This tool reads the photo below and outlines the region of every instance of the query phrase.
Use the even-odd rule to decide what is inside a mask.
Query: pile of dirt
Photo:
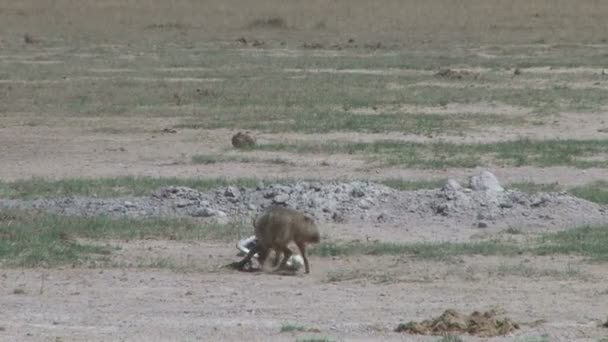
[[[162,187],[149,196],[100,199],[94,197],[76,196],[60,198],[43,198],[32,200],[20,200],[0,199],[0,208],[36,208],[67,215],[107,215],[136,217],[149,216],[187,216],[209,218],[225,221],[231,217],[253,216],[274,205],[286,206],[306,213],[320,222],[366,222],[376,224],[406,224],[411,227],[432,225],[445,227],[464,226],[483,228],[503,228],[508,226],[527,227],[568,227],[605,222],[608,218],[608,210],[603,206],[570,195],[564,192],[530,194],[515,190],[505,190],[491,173],[483,172],[470,178],[468,186],[464,186],[451,179],[440,189],[401,191],[377,183],[356,181],[350,182],[298,182],[286,184],[269,184],[259,183],[255,189],[231,186],[204,191],[178,186]]]
[[[426,320],[420,323],[414,322],[410,322],[406,324],[401,324],[394,330],[397,332],[404,332],[412,334],[433,335],[462,334],[467,334],[483,337],[489,337],[505,335],[519,328],[518,324],[508,318],[502,317],[494,309],[483,313],[476,311],[469,315],[463,314],[451,309],[447,309],[440,317],[430,320]]]
[[[251,148],[255,146],[256,142],[255,138],[248,132],[242,133],[243,132],[239,132],[232,136],[231,140],[232,146],[238,149],[244,149]]]

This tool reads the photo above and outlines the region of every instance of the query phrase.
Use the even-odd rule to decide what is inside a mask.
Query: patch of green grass
[[[244,178],[232,180],[221,178],[192,179],[170,178],[140,177],[125,176],[113,178],[95,178],[89,179],[81,178],[58,180],[51,180],[43,178],[34,178],[9,182],[0,182],[0,197],[11,198],[59,197],[76,195],[89,196],[110,197],[130,195],[138,196],[143,195],[148,195],[153,191],[163,186],[187,186],[201,191],[231,185],[246,187],[255,187],[260,180],[249,178]]]
[[[491,278],[496,276],[500,277],[513,276],[531,279],[534,278],[546,277],[558,279],[570,279],[574,278],[579,279],[586,280],[590,279],[590,275],[568,264],[565,269],[545,268],[539,268],[530,266],[522,263],[515,265],[505,263],[500,265],[495,269],[486,270]]]
[[[557,183],[545,183],[523,182],[513,183],[508,186],[509,189],[515,189],[526,193],[531,194],[542,192],[557,192],[561,191],[560,185]]]
[[[486,166],[490,163],[505,166],[516,166],[533,165],[542,167],[557,166],[573,166],[582,168],[595,167],[608,167],[608,161],[594,161],[580,159],[603,153],[608,149],[608,140],[557,140],[535,141],[527,139],[513,141],[483,144],[418,143],[388,140],[353,143],[334,141],[319,143],[300,142],[296,143],[281,143],[258,145],[256,149],[275,151],[286,151],[296,153],[341,153],[359,155],[383,164],[436,169],[451,167],[458,167],[471,168],[479,166]]]
[[[251,158],[242,156],[235,156],[214,154],[212,155],[202,155],[194,155],[191,159],[193,164],[212,164],[226,162],[247,163],[251,163],[257,161],[255,158]]]
[[[432,135],[444,133],[461,134],[474,126],[493,124],[514,125],[521,125],[523,120],[514,120],[505,116],[486,114],[413,114],[395,113],[385,109],[379,109],[377,113],[369,114],[354,114],[349,111],[360,107],[367,108],[370,103],[362,103],[361,106],[346,107],[342,112],[319,106],[306,110],[281,106],[277,108],[255,107],[244,112],[233,109],[231,113],[220,113],[202,117],[191,118],[174,127],[181,128],[214,129],[218,128],[235,127],[242,129],[252,129],[273,132],[282,132],[289,131],[309,133],[350,132],[367,132],[372,133],[395,132],[424,135]],[[221,111],[228,110],[222,107]]]
[[[603,204],[608,204],[608,181],[598,181],[587,185],[579,186],[570,189],[570,193],[576,196],[596,203]]]
[[[563,254],[572,254],[584,256],[592,258],[596,260],[604,261],[608,261],[608,224],[601,226],[585,226],[580,228],[544,235],[538,240],[538,245],[531,248],[534,253],[540,255]]]
[[[83,242],[82,239],[95,240],[120,239],[138,239],[155,238],[175,240],[188,239],[211,239],[224,240],[237,238],[243,229],[240,224],[233,223],[225,225],[215,224],[202,224],[186,219],[166,219],[154,218],[140,219],[97,217],[83,217],[42,214],[30,211],[8,210],[0,210],[0,264],[11,266],[48,266],[86,262],[90,257],[107,255],[112,252],[112,248],[93,243]]]
[[[125,196],[144,196],[149,195],[154,191],[163,186],[186,186],[201,191],[205,191],[216,188],[228,186],[233,186],[249,188],[255,188],[263,179],[249,178],[228,179],[220,178],[205,178],[195,179],[173,178],[139,177],[126,176],[111,178],[78,178],[55,180],[40,178],[33,178],[8,182],[0,181],[0,198],[22,199],[45,198],[72,196],[96,196],[102,198]],[[443,185],[444,181],[439,179],[427,181],[423,180],[412,181],[394,178],[388,178],[377,182],[398,190],[410,190],[438,188]],[[267,182],[285,184],[301,181],[319,181],[315,179],[292,179],[282,178],[263,180]],[[262,159],[265,162],[280,165],[289,161],[279,158]]]
[[[112,127],[100,127],[98,128],[94,129],[91,131],[95,133],[114,134],[122,134],[131,133],[135,130],[133,129],[120,128]]]
[[[287,324],[282,324],[280,332],[285,332],[304,331],[306,330],[304,326],[296,324],[287,323]]]
[[[256,158],[243,156],[225,155],[196,155],[192,157],[192,163],[197,164],[212,164],[225,162],[244,163],[263,163],[277,165],[286,165],[291,164],[289,161],[281,158]]]
[[[493,240],[473,242],[406,243],[373,242],[369,243],[355,242],[323,242],[313,247],[310,253],[321,256],[378,255],[410,255],[425,259],[442,259],[465,255],[499,255],[512,256],[526,253],[536,255],[571,254],[590,258],[595,260],[608,261],[608,225],[602,226],[586,226],[556,233],[545,234],[530,243],[520,244]]]
[[[425,189],[435,189],[440,188],[446,183],[446,179],[420,180],[407,180],[399,178],[391,178],[387,179],[383,179],[378,182],[391,188],[403,191],[409,191]]]
[[[323,242],[315,246],[311,251],[311,253],[322,256],[357,255],[398,255],[407,254],[426,259],[438,259],[462,255],[517,255],[522,249],[514,245],[507,244],[497,241],[481,241],[479,242],[451,243],[452,242],[432,243],[411,243],[407,244],[384,242],[374,242],[370,243],[352,242],[343,243]]]
[[[357,270],[349,270],[345,271],[333,271],[328,273],[326,277],[325,281],[330,283],[346,281],[361,279],[366,279],[371,281],[372,283],[379,284],[394,283],[397,279],[396,274],[389,272],[373,272]]]

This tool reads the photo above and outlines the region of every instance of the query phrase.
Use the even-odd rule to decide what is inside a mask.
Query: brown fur
[[[248,263],[255,254],[259,254],[259,261],[262,266],[272,248],[276,254],[274,265],[276,269],[280,256],[283,256],[278,268],[284,268],[289,258],[292,254],[291,250],[288,248],[288,244],[293,241],[297,245],[305,264],[305,272],[310,274],[310,269],[309,262],[307,257],[306,244],[320,242],[320,235],[317,226],[313,219],[295,210],[282,207],[272,207],[257,220],[254,220],[255,233],[257,241],[255,247],[250,250],[248,254],[242,261],[237,264],[241,267]]]

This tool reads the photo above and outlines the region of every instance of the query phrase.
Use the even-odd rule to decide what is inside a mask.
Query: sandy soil
[[[449,264],[416,260],[410,257],[311,258],[312,274],[292,276],[248,273],[217,269],[221,265],[236,259],[236,250],[221,244],[178,243],[151,241],[123,244],[122,260],[153,255],[174,256],[195,270],[174,272],[169,270],[124,268],[104,269],[55,269],[1,270],[0,275],[0,304],[4,311],[0,323],[0,341],[55,341],[110,340],[133,341],[204,340],[241,341],[245,338],[252,340],[293,341],[305,337],[327,337],[342,341],[384,341],[389,340],[434,341],[436,337],[411,336],[393,332],[397,324],[411,320],[417,321],[437,316],[448,307],[467,312],[498,307],[505,310],[507,316],[523,326],[510,336],[485,339],[463,336],[466,341],[508,341],[547,335],[550,341],[593,341],[605,335],[605,329],[598,327],[608,305],[607,269],[605,265],[585,265],[573,258],[518,258],[506,261],[501,258],[468,258]],[[573,276],[528,276],[494,273],[506,264],[516,267],[536,267],[541,270],[573,268],[580,272]],[[311,332],[280,332],[282,326],[289,323],[305,326]],[[355,279],[329,282],[338,271]]]
[[[82,122],[72,123],[75,127],[42,127],[14,126],[7,120],[6,128],[0,128],[0,152],[3,166],[0,170],[0,178],[7,181],[35,176],[56,179],[78,177],[109,177],[129,175],[165,177],[185,177],[266,178],[375,179],[398,178],[417,180],[449,177],[463,180],[478,170],[452,168],[441,170],[425,170],[396,168],[368,168],[362,160],[349,155],[297,155],[288,153],[256,151],[240,154],[233,151],[230,144],[231,131],[223,129],[210,131],[182,130],[175,134],[158,132],[169,125],[172,120],[158,120],[150,127],[143,125],[124,125],[133,129],[117,134],[98,132],[99,128],[108,127],[102,122]],[[494,173],[504,184],[527,181],[541,183],[556,182],[564,186],[579,185],[608,178],[608,169],[581,169],[570,167],[527,167],[509,168],[493,167],[487,169]],[[261,134],[259,140],[270,142],[278,142],[290,140],[318,140],[327,139],[365,141],[390,138],[408,140],[407,137],[394,135],[329,133],[325,135],[283,134]],[[199,154],[221,155],[226,154],[257,158],[282,158],[290,163],[284,164],[248,163],[246,169],[234,162],[220,162],[212,164],[192,164],[191,157]],[[573,137],[584,137],[586,132],[590,132],[592,120],[580,120],[577,129],[573,129],[576,121],[572,118],[571,124],[562,129],[568,130]],[[497,128],[501,133],[492,136],[491,131],[475,137],[475,141],[485,141],[484,136],[507,141],[514,136]],[[544,127],[529,131],[529,136],[551,136]],[[427,140],[445,141],[445,137]],[[418,136],[415,140],[423,140]],[[525,134],[525,129],[519,132]]]

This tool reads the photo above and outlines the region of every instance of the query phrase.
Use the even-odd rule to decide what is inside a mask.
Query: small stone
[[[387,221],[387,215],[384,213],[380,214],[377,218],[377,221],[381,223],[383,223]]]
[[[253,204],[252,203],[248,204],[248,209],[251,210],[255,210],[256,208],[257,207]]]
[[[435,213],[440,214],[444,216],[447,216],[449,212],[450,208],[450,205],[446,203],[441,203],[434,206]]]
[[[256,188],[257,191],[259,191],[263,189],[264,189],[265,186],[263,182],[258,182]]]
[[[274,197],[278,195],[278,193],[273,190],[267,190],[263,195],[264,198],[269,199]]]
[[[225,189],[224,194],[226,197],[235,198],[239,198],[241,194],[238,188],[233,186],[230,186]]]
[[[224,212],[220,210],[217,210],[216,213],[217,216],[220,217],[227,217],[228,215]]]
[[[487,171],[484,171],[479,174],[471,177],[470,180],[470,186],[472,190],[479,191],[490,191],[501,192],[505,190],[500,184],[495,176],[491,173]]]
[[[281,194],[274,197],[273,202],[278,204],[282,204],[286,203],[289,199],[290,198],[289,195],[285,194]]]
[[[513,204],[509,202],[503,202],[498,205],[502,208],[512,208],[513,206]]]
[[[317,182],[314,182],[310,184],[310,188],[317,192],[322,190],[322,186],[321,184]]]
[[[483,221],[479,221],[477,224],[477,227],[480,228],[488,228],[488,224],[487,223]]]
[[[448,179],[444,186],[442,187],[442,191],[449,191],[454,192],[462,190],[462,187],[456,180],[452,179]]]
[[[132,208],[137,206],[132,202],[128,201],[124,201],[124,206],[128,208]]]
[[[120,205],[116,205],[112,206],[110,210],[112,211],[119,212],[125,212],[126,210],[126,208],[124,206]]]
[[[542,196],[541,197],[534,199],[530,205],[533,207],[538,207],[548,202],[550,202],[549,201],[548,197]]]
[[[368,199],[361,199],[358,203],[359,208],[366,210],[371,208],[372,204]]]
[[[191,212],[191,216],[198,217],[211,217],[217,215],[217,212],[210,208],[204,207],[196,210],[192,213]]]
[[[181,208],[189,206],[193,204],[191,201],[187,200],[179,200],[175,202],[175,206],[178,208]]]
[[[344,216],[340,213],[338,212],[334,212],[332,216],[332,220],[335,222],[340,223],[345,221],[345,220]]]
[[[359,188],[357,187],[351,191],[351,196],[356,197],[363,197],[365,196],[365,192]]]

